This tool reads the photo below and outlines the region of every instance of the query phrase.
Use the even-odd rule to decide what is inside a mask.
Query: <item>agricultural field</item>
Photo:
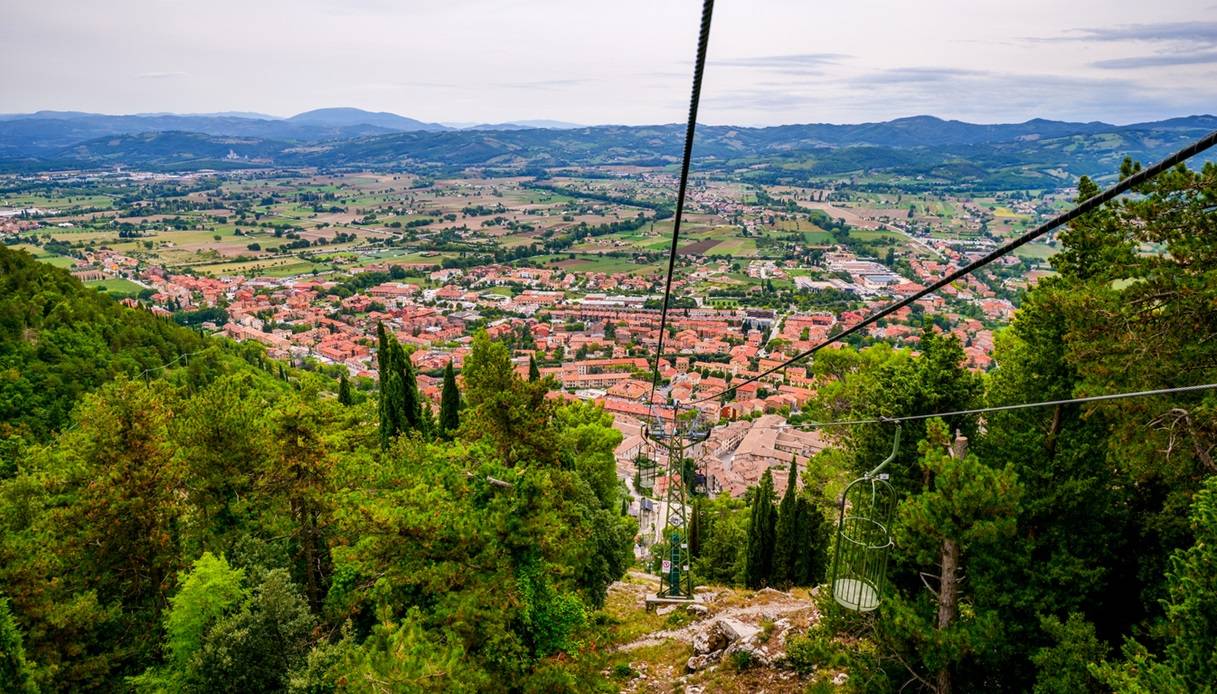
[[[0,212],[34,209],[36,219],[13,224],[17,233],[5,238],[46,262],[87,272],[81,260],[99,252],[115,254],[139,266],[212,276],[277,277],[347,274],[398,266],[417,270],[496,263],[548,267],[568,272],[631,275],[648,279],[664,271],[674,223],[675,178],[667,168],[607,167],[601,170],[556,171],[548,177],[484,177],[476,174],[430,178],[415,174],[271,172],[138,176],[107,175],[50,185],[41,180],[29,193],[9,184]],[[877,192],[830,181],[809,187],[759,185],[737,181],[694,178],[681,227],[678,273],[703,262],[796,261],[795,267],[834,247],[882,260],[944,257],[953,248],[979,248],[1020,232],[1063,204],[1061,194],[998,193],[982,198],[923,193]],[[1042,265],[1054,249],[1043,244],[1022,249],[1019,257]],[[698,287],[726,290],[751,278],[720,275]],[[123,272],[103,263],[94,268],[117,279]],[[779,277],[774,289],[790,289],[793,281]]]

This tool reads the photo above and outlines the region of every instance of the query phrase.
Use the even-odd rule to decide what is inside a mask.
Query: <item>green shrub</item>
[[[846,664],[847,657],[838,644],[834,642],[829,634],[818,630],[812,630],[803,635],[793,637],[788,641],[786,658],[789,666],[801,675],[809,674],[818,668],[829,667],[840,667]]]
[[[752,652],[745,650],[740,650],[731,654],[730,661],[733,668],[738,671],[742,671],[750,668],[753,664],[753,656]]]

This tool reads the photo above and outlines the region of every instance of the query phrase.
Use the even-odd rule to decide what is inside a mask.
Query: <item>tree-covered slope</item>
[[[205,341],[197,334],[147,312],[131,310],[103,294],[87,288],[66,272],[38,262],[27,253],[0,246],[0,438],[19,437],[38,442],[63,426],[79,397],[122,374],[133,377],[202,348]]]
[[[214,340],[116,303],[22,253],[0,250],[4,403],[0,422],[10,456],[0,478],[0,643],[5,645],[0,689],[35,686],[42,691],[590,691],[603,685],[595,668],[600,626],[593,620],[610,584],[624,573],[635,526],[623,513],[613,451],[620,438],[601,408],[546,398],[547,383],[516,378],[506,347],[479,336],[465,365],[463,407],[437,432],[428,407],[382,441],[374,398],[357,403],[328,377],[271,364],[257,345]],[[386,364],[389,369],[407,369],[405,359]]]

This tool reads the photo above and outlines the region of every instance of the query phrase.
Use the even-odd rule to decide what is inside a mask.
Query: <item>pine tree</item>
[[[438,425],[440,437],[449,441],[459,426],[460,395],[455,378],[454,369],[450,360],[445,369],[441,397],[439,420]]]
[[[776,527],[772,577],[773,584],[777,586],[788,587],[796,581],[796,564],[799,547],[797,492],[797,461],[792,458],[787,486],[779,507]]]
[[[350,406],[353,402],[349,381],[346,373],[343,373],[340,378],[338,390],[338,401],[345,406]]]
[[[1166,575],[1166,597],[1163,602],[1167,620],[1163,633],[1165,643],[1160,654],[1152,653],[1136,640],[1128,638],[1123,647],[1124,662],[1120,663],[1103,663],[1098,670],[1099,678],[1117,692],[1142,692],[1173,691],[1211,692],[1217,678],[1217,588],[1214,578],[1217,573],[1217,477],[1208,477],[1204,486],[1195,496],[1190,518],[1195,537],[1193,545],[1172,552]]]
[[[964,591],[975,584],[963,582],[969,559],[975,553],[991,552],[1015,534],[1017,513],[1022,491],[1012,466],[998,469],[983,464],[974,454],[965,454],[960,440],[950,446],[946,424],[935,417],[927,422],[927,440],[920,445],[923,455],[921,466],[930,481],[918,492],[901,501],[893,533],[895,544],[915,566],[933,567],[938,579],[931,591],[935,600],[930,604],[918,589],[913,596],[895,595],[888,601],[895,615],[889,634],[913,649],[938,693],[953,691],[955,671],[971,653],[984,652],[992,646],[992,636],[974,626],[997,618],[989,600],[978,600]]]
[[[12,616],[7,599],[0,598],[0,683],[6,692],[21,693],[35,693],[39,690],[34,683],[32,667],[26,659],[22,633]]]
[[[745,584],[750,588],[756,589],[766,586],[771,582],[774,550],[776,513],[773,502],[774,491],[771,472],[767,469],[753,495],[746,551],[745,574]]]
[[[534,355],[530,354],[529,361],[529,367],[528,380],[531,382],[537,382],[540,378],[540,374],[539,369],[536,363]]]

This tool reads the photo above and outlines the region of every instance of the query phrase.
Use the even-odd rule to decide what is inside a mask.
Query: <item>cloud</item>
[[[938,83],[957,81],[963,79],[984,77],[992,74],[982,71],[962,68],[940,67],[902,67],[888,69],[868,74],[855,79],[856,82],[872,84]]]
[[[419,81],[386,81],[384,82],[368,82],[346,85],[346,89],[356,91],[360,90],[383,91],[400,90],[414,88],[449,89],[456,90],[478,90],[484,88],[480,85],[462,84],[451,82]]]
[[[1181,93],[1119,77],[1091,77],[993,72],[941,66],[884,69],[853,76],[811,81],[785,88],[757,89],[757,82],[740,89],[723,91],[707,99],[707,104],[725,121],[735,121],[748,114],[781,114],[786,122],[861,122],[925,113],[975,122],[1016,122],[1036,117],[1123,123],[1154,119],[1163,113],[1206,112],[1211,110],[1212,94]]]
[[[851,56],[835,53],[813,53],[811,54],[793,54],[720,59],[714,61],[715,65],[749,67],[794,66],[817,66],[836,63]]]
[[[181,71],[163,71],[161,72],[148,72],[139,74],[135,77],[139,79],[169,79],[187,77],[189,73]]]
[[[780,73],[810,75],[822,74],[820,68],[838,64],[843,60],[850,58],[850,55],[835,53],[809,53],[718,59],[711,59],[710,64],[715,67],[748,68]]]
[[[1102,60],[1091,63],[1091,66],[1102,69],[1117,70],[1164,66],[1197,65],[1217,64],[1217,52],[1211,52],[1193,53],[1181,52],[1161,53],[1152,55]]]
[[[732,110],[733,109],[774,112],[787,112],[800,110],[814,105],[817,99],[814,95],[774,90],[740,89],[710,96],[705,99],[707,106],[716,109]]]
[[[555,79],[523,82],[505,83],[501,86],[518,89],[525,89],[544,90],[551,91],[564,89],[570,87],[596,82],[597,80],[586,78],[576,78],[572,79]]]
[[[1081,28],[1071,30],[1072,35],[1035,38],[1031,40],[1050,41],[1138,42],[1185,44],[1194,46],[1213,47],[1217,46],[1217,20],[1208,22],[1184,22],[1119,25],[1101,28]]]

